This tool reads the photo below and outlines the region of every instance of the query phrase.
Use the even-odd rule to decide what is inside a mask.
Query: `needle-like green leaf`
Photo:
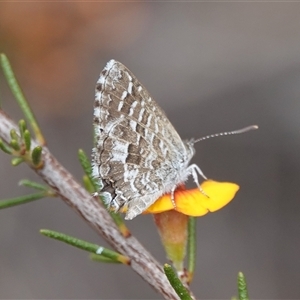
[[[31,194],[14,198],[2,200],[0,200],[0,209],[2,209],[6,208],[23,204],[37,200],[41,199],[46,197],[48,195],[44,192],[40,192],[40,193]]]
[[[120,264],[121,262],[114,260],[108,258],[102,255],[98,255],[93,253],[91,254],[90,255],[90,259],[97,262],[108,263],[115,263]]]
[[[23,162],[24,162],[24,159],[21,157],[15,157],[11,159],[11,162],[12,166],[17,166]]]
[[[246,280],[242,272],[239,272],[238,275],[238,290],[239,300],[249,300],[247,285]]]
[[[102,188],[94,178],[93,179],[92,173],[92,169],[90,161],[85,152],[81,149],[78,150],[78,155],[79,161],[84,171],[84,172],[88,177],[94,188],[94,192],[98,191]]]
[[[31,135],[28,129],[26,129],[23,134],[23,137],[26,151],[30,151],[31,145]]]
[[[100,246],[95,244],[90,243],[73,237],[69,236],[65,234],[54,231],[43,229],[39,231],[41,232],[40,233],[48,237],[64,242],[73,246],[81,249],[95,254],[104,256],[112,260],[114,260],[124,264],[130,264],[130,259],[118,253]]]
[[[35,117],[24,95],[22,90],[19,85],[13,71],[10,63],[8,59],[4,53],[0,54],[0,61],[4,74],[4,75],[13,94],[16,100],[24,114],[24,115],[28,121],[32,128],[37,140],[41,145],[45,145],[45,140],[39,127]]]
[[[12,150],[13,151],[5,142],[4,143],[2,139],[0,139],[0,149],[4,152],[8,154],[12,154]]]
[[[40,146],[35,147],[32,151],[31,158],[32,158],[32,162],[35,166],[39,167],[41,165],[41,161],[42,147]]]
[[[11,129],[10,133],[11,139],[19,141],[17,140],[19,140],[19,136],[16,131],[15,129]]]
[[[170,265],[166,264],[164,266],[164,271],[171,285],[174,289],[177,294],[180,298],[182,300],[192,300],[192,298],[189,293],[180,280],[177,276],[176,272],[173,269]]]
[[[45,185],[40,184],[40,183],[35,182],[25,179],[23,179],[19,181],[19,185],[28,187],[43,191],[48,192],[49,192],[49,187]]]
[[[12,147],[15,151],[19,151],[20,150],[20,146],[18,141],[14,139],[13,138],[10,142],[10,143],[11,149]]]
[[[19,129],[21,137],[22,139],[24,135],[24,132],[27,128],[25,120],[21,119],[19,122]]]

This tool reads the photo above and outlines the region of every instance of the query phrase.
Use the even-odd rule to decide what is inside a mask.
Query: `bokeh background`
[[[236,278],[238,271],[243,271],[247,278],[251,299],[300,299],[300,293],[300,183],[300,3],[222,2],[218,3],[152,2],[80,2],[0,3],[0,51],[8,54],[18,78],[46,136],[49,148],[62,164],[80,181],[82,174],[77,158],[77,151],[80,147],[90,154],[92,146],[92,119],[95,82],[107,61],[112,58],[120,61],[130,68],[165,111],[183,138],[199,137],[212,133],[236,129],[252,124],[259,124],[260,130],[238,136],[214,139],[198,144],[194,160],[211,179],[237,182],[242,187],[234,201],[222,210],[198,219],[197,228],[197,269],[192,289],[199,299],[227,299],[236,294]],[[42,228],[57,230],[101,245],[108,245],[59,199],[45,199],[25,205],[0,211],[0,298],[15,299],[72,299],[154,299],[161,298],[142,279],[125,266],[105,265],[89,261],[85,252],[41,236],[38,231]],[[11,168],[9,157],[2,153],[0,157],[0,199],[7,198],[33,192],[29,189],[18,187],[18,181],[23,178],[39,180],[28,167],[22,165],[16,168]],[[131,230],[161,263],[167,262],[151,216],[141,216],[127,223]],[[4,109],[15,119],[21,118],[21,114],[0,74],[1,103]]]

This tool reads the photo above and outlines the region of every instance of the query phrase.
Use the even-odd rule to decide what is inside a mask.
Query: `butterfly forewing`
[[[187,157],[186,148],[180,137],[162,110],[135,76],[121,63],[111,60],[103,70],[97,83],[94,110],[95,146],[93,150],[93,175],[103,182],[104,188],[100,191],[110,207],[117,211],[123,208],[127,209],[126,218],[131,219],[142,212],[166,192],[170,192],[171,187],[178,184],[178,172],[182,166],[186,164]]]

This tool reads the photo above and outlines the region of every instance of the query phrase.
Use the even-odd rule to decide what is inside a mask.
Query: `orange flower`
[[[210,180],[206,180],[201,185],[202,193],[198,188],[187,190],[182,186],[177,189],[174,194],[174,206],[171,200],[171,193],[167,194],[161,197],[143,213],[154,213],[154,219],[168,258],[171,261],[182,281],[188,283],[192,280],[193,275],[192,271],[187,272],[184,268],[184,262],[186,251],[188,232],[188,226],[189,216],[197,217],[220,209],[230,202],[234,197],[239,188],[237,184],[226,182],[218,182]]]
[[[161,197],[147,209],[144,213],[150,213],[154,214],[163,212],[168,211],[173,209],[183,214],[191,216],[203,216],[209,212],[213,212],[219,210],[231,201],[234,197],[236,193],[239,189],[238,185],[234,183],[224,182],[218,182],[210,180],[202,182],[201,187],[205,194],[205,196],[198,188],[187,190],[183,187],[175,191],[174,196],[174,200],[176,205],[175,208],[171,200],[171,194],[166,194]]]

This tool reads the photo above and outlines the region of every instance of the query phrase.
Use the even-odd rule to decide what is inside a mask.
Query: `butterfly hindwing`
[[[162,110],[135,76],[121,63],[111,60],[102,72],[96,86],[96,92],[94,112],[95,147],[93,151],[93,175],[103,181],[104,187],[101,192],[106,195],[108,204],[116,210],[127,207],[127,217],[132,218],[143,211],[165,193],[170,191],[170,187],[177,184],[178,171],[187,160],[186,148],[180,137]]]

